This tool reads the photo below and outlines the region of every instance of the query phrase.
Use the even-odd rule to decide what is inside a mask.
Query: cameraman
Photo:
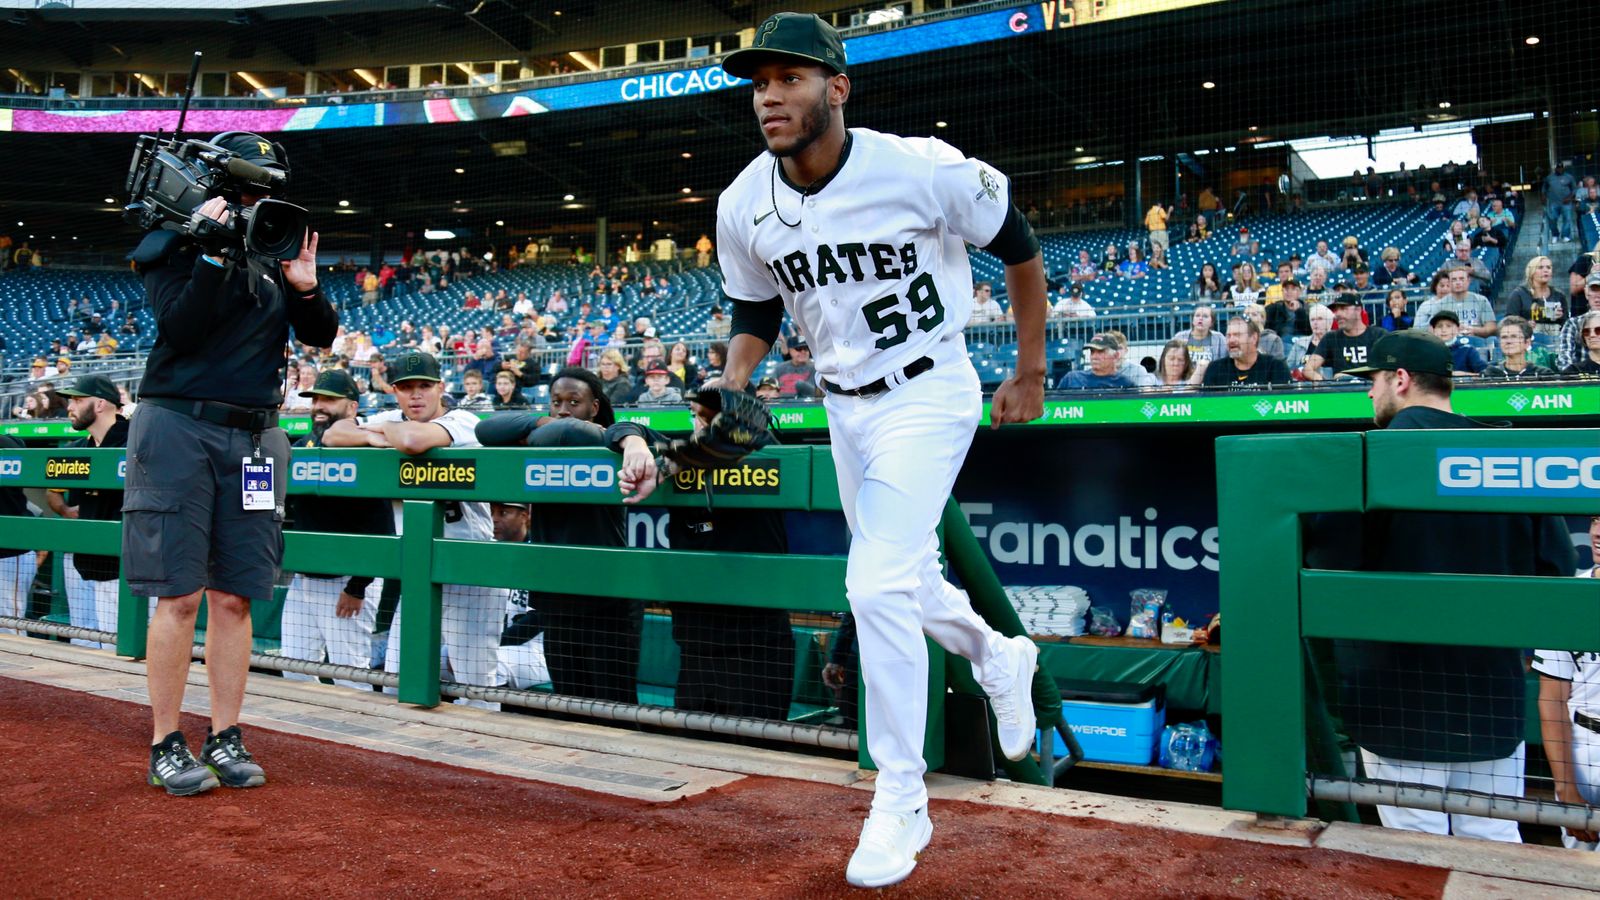
[[[264,775],[243,745],[238,725],[252,643],[251,598],[270,598],[283,553],[281,528],[289,452],[287,437],[277,426],[285,345],[290,336],[318,348],[331,345],[339,317],[318,288],[316,265],[317,234],[304,236],[298,258],[281,262],[242,251],[231,261],[177,232],[163,229],[149,233],[130,257],[142,276],[158,332],[143,377],[138,414],[132,419],[128,441],[122,560],[131,593],[159,597],[149,628],[146,669],[154,724],[148,783],[183,797],[218,786],[251,787],[265,783]],[[178,726],[201,592],[208,598],[207,670],[212,728],[197,762]],[[289,174],[282,148],[252,134],[229,132],[211,141],[251,163]],[[216,196],[201,205],[196,215],[224,227],[232,215],[227,196]],[[237,195],[241,207],[252,207],[262,199],[259,187],[246,186]]]

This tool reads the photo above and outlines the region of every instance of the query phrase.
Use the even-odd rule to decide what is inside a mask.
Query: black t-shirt
[[[65,502],[70,507],[77,507],[79,519],[99,521],[120,521],[122,517],[123,490],[76,488],[66,492]],[[101,581],[115,579],[119,574],[119,557],[114,556],[73,553],[74,567],[81,577],[87,580]],[[119,415],[101,443],[96,445],[89,434],[64,446],[70,448],[110,448],[127,446],[129,421]]]
[[[0,487],[0,516],[33,516],[28,508],[26,497],[22,488],[14,487]],[[26,445],[12,436],[0,435],[0,450],[11,449],[23,449]],[[28,549],[0,548],[0,558],[11,558],[34,551]]]
[[[1202,381],[1203,386],[1238,388],[1276,384],[1287,384],[1291,377],[1283,359],[1259,353],[1256,362],[1248,370],[1240,370],[1232,358],[1225,357],[1214,360],[1207,366]]]
[[[1312,352],[1322,358],[1324,366],[1331,367],[1335,375],[1349,368],[1366,365],[1371,347],[1388,332],[1380,326],[1368,326],[1360,335],[1352,337],[1337,329],[1329,331]]]
[[[320,294],[311,301],[289,296],[278,263],[219,266],[205,260],[192,247],[180,247],[162,264],[152,264],[144,270],[145,289],[157,323],[157,337],[148,357],[140,394],[144,396],[217,401],[255,408],[278,407],[282,401],[283,348],[293,328],[295,339],[315,347],[330,347],[338,325],[338,314]]]
[[[378,498],[339,497],[304,494],[288,496],[289,529],[297,531],[382,536],[394,535],[394,514],[391,501]],[[374,579],[364,576],[351,576],[343,591],[355,597],[361,597]],[[301,448],[315,448],[320,446],[314,435],[308,435],[292,445]],[[309,577],[326,578],[337,577],[337,574],[303,573]]]

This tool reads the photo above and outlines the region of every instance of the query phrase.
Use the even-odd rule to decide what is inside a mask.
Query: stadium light
[[[385,228],[392,228],[394,227],[392,222],[387,222],[383,224]]]
[[[465,168],[458,167],[454,169],[455,174],[462,175],[460,174],[465,174]]]
[[[681,193],[686,194],[691,194],[693,190],[689,187],[685,187],[681,189]]]
[[[504,220],[496,220],[494,224],[498,227],[503,227],[505,224]]]
[[[1081,153],[1085,150],[1082,146],[1074,146],[1074,152]]]
[[[449,230],[433,229],[427,229],[424,233],[425,238],[431,240],[447,240],[455,237],[455,233]]]
[[[1210,90],[1215,88],[1215,83],[1210,81],[1204,81],[1201,86],[1204,89]]]
[[[114,204],[116,200],[112,197],[104,197],[104,202],[108,204]]]
[[[947,127],[947,122],[942,120],[934,122],[936,127],[942,129]]]
[[[688,159],[692,158],[693,153],[685,151],[680,154],[681,158]]]
[[[571,202],[575,200],[575,195],[569,193],[563,196],[563,201],[567,202]]]
[[[1442,101],[1437,105],[1441,109],[1447,109],[1451,108],[1452,104],[1448,101]]]
[[[1536,36],[1528,36],[1525,40],[1525,44],[1529,46],[1537,46],[1540,42],[1540,38]]]
[[[338,206],[345,208],[350,207],[350,200],[342,199],[338,201]]]

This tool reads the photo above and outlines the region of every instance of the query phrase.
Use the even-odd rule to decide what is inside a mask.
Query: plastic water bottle
[[[1206,771],[1205,759],[1206,739],[1196,729],[1188,725],[1180,725],[1174,731],[1169,741],[1168,754],[1170,761],[1170,768],[1183,771]]]

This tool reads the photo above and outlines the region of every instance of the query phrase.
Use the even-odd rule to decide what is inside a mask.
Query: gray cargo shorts
[[[274,459],[276,510],[245,511],[242,507],[242,461],[253,452],[250,432],[197,419],[162,407],[141,403],[131,420],[128,440],[122,534],[122,570],[133,594],[160,597],[184,596],[206,587],[252,599],[270,599],[283,556],[282,522],[290,453],[288,438],[280,427],[261,432],[261,454]]]

